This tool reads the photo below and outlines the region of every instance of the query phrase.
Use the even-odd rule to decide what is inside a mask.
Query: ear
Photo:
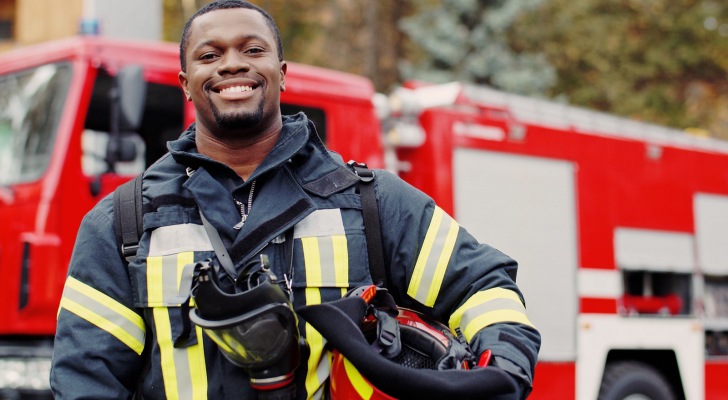
[[[189,88],[188,85],[188,81],[186,73],[184,71],[180,71],[178,75],[178,78],[181,86],[186,97],[187,102],[188,101],[192,101]]]
[[[280,91],[283,92],[285,91],[285,81],[287,70],[287,65],[285,61],[281,61],[280,74]]]

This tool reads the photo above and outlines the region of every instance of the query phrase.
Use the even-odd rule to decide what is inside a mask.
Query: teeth
[[[220,90],[220,93],[235,93],[248,91],[252,91],[253,89],[252,87],[248,86],[237,86],[233,87],[230,87]]]

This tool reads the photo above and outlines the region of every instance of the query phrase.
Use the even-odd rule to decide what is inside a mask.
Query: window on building
[[[15,0],[0,0],[0,41],[8,40],[12,40],[14,37],[15,4]]]

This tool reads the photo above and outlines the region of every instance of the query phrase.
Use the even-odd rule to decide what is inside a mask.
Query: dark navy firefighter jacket
[[[360,196],[340,156],[325,149],[308,118],[303,113],[283,119],[283,128],[277,144],[246,182],[230,168],[196,152],[194,123],[179,139],[168,144],[170,152],[148,169],[143,180],[144,232],[136,258],[127,265],[116,248],[111,195],[104,199],[86,215],[79,230],[60,307],[50,382],[56,399],[130,399],[144,364],[145,335],[151,335],[151,368],[142,384],[144,399],[257,399],[245,373],[225,359],[215,343],[196,326],[184,348],[173,347],[184,328],[179,289],[181,271],[186,264],[216,257],[202,224],[197,206],[218,231],[237,269],[259,254],[268,255],[274,274],[292,279],[294,307],[338,300],[349,288],[371,284]],[[497,366],[509,372],[520,384],[520,393],[509,398],[524,397],[530,389],[541,338],[527,317],[524,300],[515,283],[517,263],[491,246],[480,244],[426,195],[388,172],[376,170],[376,187],[385,262],[389,269],[390,289],[399,305],[426,313],[454,327],[460,328],[477,355],[490,348]],[[328,357],[322,336],[301,319],[299,329],[311,346],[311,355],[300,362],[295,381],[300,399],[320,399],[329,373]],[[241,230],[233,229],[241,220],[235,199],[246,204],[252,181],[257,181],[251,211]],[[293,229],[293,277],[287,276],[285,231]],[[187,168],[196,171],[188,177]]]

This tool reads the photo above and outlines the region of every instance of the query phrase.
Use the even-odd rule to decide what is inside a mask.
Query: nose
[[[221,62],[218,67],[218,74],[222,75],[227,74],[233,75],[239,72],[246,72],[250,70],[250,65],[244,55],[235,49],[228,49],[223,55]]]

